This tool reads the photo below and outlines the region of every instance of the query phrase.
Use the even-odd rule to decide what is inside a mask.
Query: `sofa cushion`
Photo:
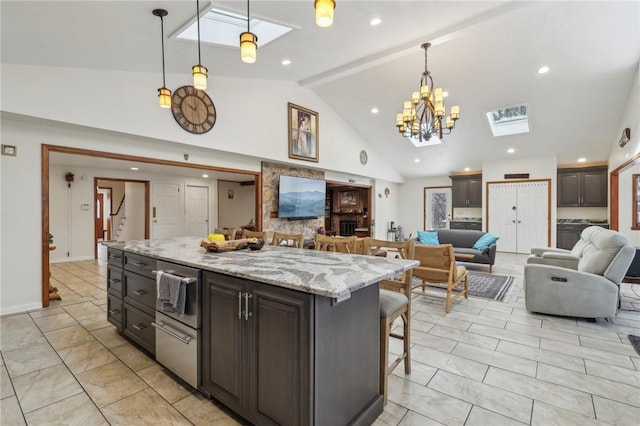
[[[605,230],[604,228],[597,226],[591,226],[584,229],[581,234],[580,238],[571,250],[571,255],[575,257],[580,258],[583,256],[583,252],[585,248],[591,241],[594,235],[603,230]]]
[[[420,244],[431,245],[438,245],[440,244],[438,240],[438,233],[435,231],[417,231],[418,237],[418,241]]]
[[[471,248],[480,237],[485,234],[483,231],[475,230],[442,229],[437,231],[440,244],[452,244],[454,248],[463,247]]]
[[[490,233],[486,233],[477,240],[473,246],[473,248],[480,250],[487,248],[494,243],[500,238]]]
[[[609,266],[622,247],[628,244],[627,238],[619,232],[602,229],[602,231],[596,232],[591,236],[590,240],[591,244],[587,244],[584,248],[583,255],[578,264],[578,271],[592,273],[592,274],[603,275],[605,271]]]

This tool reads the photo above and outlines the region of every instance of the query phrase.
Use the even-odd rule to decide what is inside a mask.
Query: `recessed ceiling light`
[[[448,95],[449,95],[447,91],[443,91],[442,94],[443,97],[448,97]]]
[[[204,174],[203,173],[202,178],[207,178],[210,176],[208,174]]]
[[[381,18],[377,17],[373,17],[369,22],[370,27],[371,26],[375,26],[379,25],[382,21]]]
[[[281,63],[283,66],[287,66],[291,64],[291,60],[287,59],[283,59]]]
[[[420,161],[419,157],[418,159],[417,157],[414,161],[415,163],[419,163]]]
[[[469,167],[465,167],[464,170],[466,172],[470,171],[470,168]]]
[[[140,169],[137,167],[131,167],[130,169],[134,171],[138,171]]]
[[[371,113],[374,114],[378,114],[379,112],[379,111],[377,107],[373,107],[371,110]]]
[[[550,68],[547,66],[542,66],[538,71],[539,74],[544,74],[548,72],[549,72]]]
[[[506,152],[511,154],[515,152],[515,149],[514,148],[510,148],[507,150],[508,151]]]
[[[586,158],[582,157],[583,158],[579,158],[577,161],[581,163],[586,162]]]

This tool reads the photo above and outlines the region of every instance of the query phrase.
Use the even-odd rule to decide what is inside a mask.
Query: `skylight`
[[[200,18],[200,34],[201,42],[225,46],[235,47],[239,48],[239,39],[240,33],[247,30],[247,21],[246,16],[231,12],[217,9],[212,9]],[[252,32],[258,36],[258,43],[261,47],[289,32],[293,28],[274,23],[255,18],[250,18],[250,28]],[[197,41],[197,22],[194,20],[192,24],[188,26],[177,35],[177,39]]]
[[[518,105],[486,112],[486,117],[491,128],[492,132],[495,137],[529,132],[529,125],[526,105]]]

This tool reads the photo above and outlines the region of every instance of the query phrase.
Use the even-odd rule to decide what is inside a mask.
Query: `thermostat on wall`
[[[90,205],[88,203],[84,203],[82,204],[81,205],[81,210],[88,210],[90,209]]]

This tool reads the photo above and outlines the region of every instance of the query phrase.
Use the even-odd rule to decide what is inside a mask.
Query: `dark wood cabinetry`
[[[378,332],[376,327],[362,327],[362,324],[376,324],[378,315],[378,285],[369,286],[355,292],[346,300],[338,302],[334,299],[205,271],[203,276],[202,361],[201,392],[213,397],[255,425],[295,425],[370,424],[382,411],[382,399],[378,390]]]
[[[156,284],[152,274],[156,264],[155,259],[143,256],[126,253],[121,250],[109,247],[108,252],[107,288],[108,294],[108,308],[107,319],[120,331],[151,353],[155,353],[155,332],[150,323],[154,321],[156,297]]]
[[[299,292],[213,273],[205,273],[203,321],[203,388],[211,395],[245,418],[256,424],[309,424],[311,409],[309,402],[311,379],[309,350],[311,295]]]
[[[464,221],[450,221],[450,229],[454,229],[475,230],[482,230],[482,222]]]
[[[557,174],[558,194],[557,207],[607,207],[608,203],[607,196],[607,167],[574,168],[559,169]]]
[[[592,224],[576,223],[570,223],[566,224],[557,224],[557,247],[564,249],[571,250],[578,241],[582,232],[586,227],[593,226]],[[608,229],[610,225],[595,225],[597,226],[601,226]]]
[[[466,175],[462,176],[450,176],[452,183],[452,207],[482,207],[482,175]]]

